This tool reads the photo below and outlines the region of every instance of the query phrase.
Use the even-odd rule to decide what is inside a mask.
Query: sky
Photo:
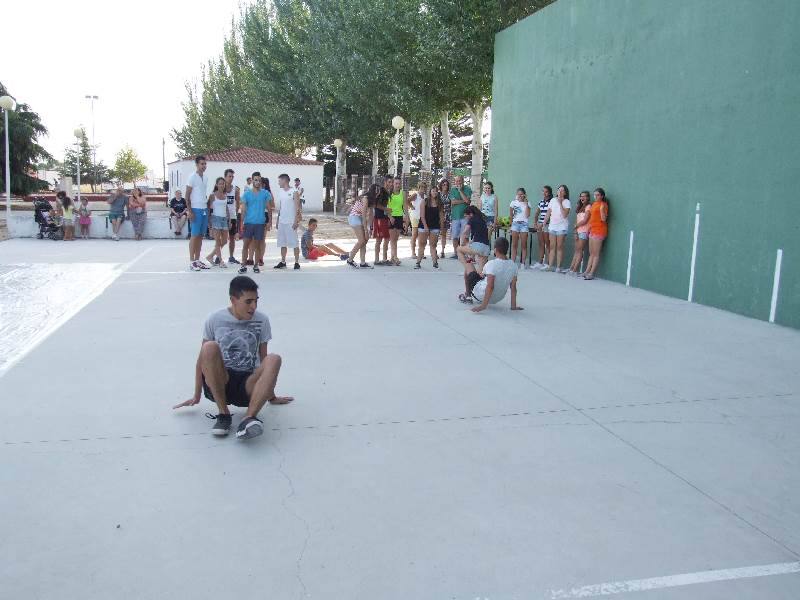
[[[215,0],[211,3],[192,0],[137,0],[133,2],[86,0],[28,0],[24,2],[5,2],[2,10],[3,50],[0,54],[0,80],[17,100],[28,104],[38,114],[49,133],[39,141],[58,161],[63,159],[65,146],[74,143],[74,130],[83,124],[92,143],[92,123],[90,104],[85,95],[98,95],[94,112],[95,138],[98,148],[97,158],[112,167],[117,151],[129,144],[159,180],[162,172],[162,138],[166,140],[166,161],[174,160],[177,150],[168,133],[182,124],[181,102],[186,99],[185,82],[198,80],[203,66],[209,59],[218,57],[233,17],[239,14],[240,0]]]

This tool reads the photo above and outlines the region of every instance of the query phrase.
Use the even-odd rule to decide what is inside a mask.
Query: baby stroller
[[[37,235],[38,239],[62,240],[63,236],[63,232],[61,228],[50,214],[52,207],[48,201],[40,197],[34,198],[34,217],[35,221],[39,226],[39,231]]]

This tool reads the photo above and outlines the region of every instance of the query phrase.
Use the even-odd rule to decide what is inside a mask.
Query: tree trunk
[[[396,172],[396,149],[397,137],[396,133],[391,135],[389,146],[388,155],[388,169],[387,173],[393,176]]]
[[[421,168],[424,171],[430,172],[432,167],[432,149],[433,129],[432,125],[424,125],[420,127],[421,134],[422,152],[421,158],[422,162]]]
[[[342,199],[341,197],[341,191],[343,187],[342,181],[346,176],[346,140],[342,137],[342,148],[337,148],[336,161],[336,179],[334,207],[334,215],[336,214],[337,206]]]
[[[467,105],[468,112],[472,120],[473,128],[472,153],[472,165],[470,186],[473,191],[473,201],[480,196],[481,181],[483,170],[484,149],[483,144],[483,126],[487,105],[482,102],[474,106]]]
[[[410,123],[406,122],[404,129],[403,155],[402,172],[404,176],[410,175],[411,169],[411,145],[412,129]]]
[[[442,155],[443,163],[443,169],[449,173],[445,174],[448,175],[452,168],[451,142],[449,124],[449,115],[446,111],[441,114]]]
[[[372,150],[372,174],[373,182],[377,181],[378,174],[379,168],[379,150],[377,146],[374,146]]]

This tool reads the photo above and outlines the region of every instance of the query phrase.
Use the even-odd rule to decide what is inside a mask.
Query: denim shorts
[[[519,233],[528,233],[529,227],[527,222],[521,222],[513,221],[511,227],[511,231]]]
[[[348,218],[348,224],[352,227],[361,227],[362,225],[362,220],[360,216],[354,215],[349,215]]]
[[[211,228],[214,230],[229,230],[227,218],[213,215],[211,217]]]
[[[581,240],[587,240],[588,238],[588,233],[586,232],[578,232],[578,238]]]
[[[470,242],[469,247],[478,253],[481,257],[488,257],[490,253],[490,247],[484,243],[478,242]]]
[[[486,224],[489,225],[493,225],[495,222],[495,216],[487,216],[489,215],[485,216]]]
[[[208,209],[198,209],[192,208],[193,218],[191,222],[191,236],[196,237],[206,235],[208,228]]]
[[[458,219],[451,222],[450,231],[451,238],[454,239],[459,238],[467,222],[467,219]]]
[[[550,229],[549,234],[553,236],[566,236],[567,234],[567,230],[561,230],[555,231],[551,230]]]
[[[419,230],[420,233],[438,234],[440,233],[440,229],[436,228],[437,229],[426,229],[420,225]]]

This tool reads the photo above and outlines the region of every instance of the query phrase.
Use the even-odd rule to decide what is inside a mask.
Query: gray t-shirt
[[[488,303],[495,304],[501,301],[505,296],[513,279],[517,276],[518,269],[516,263],[508,259],[496,259],[488,261],[483,270],[484,278],[476,284],[473,290],[473,294],[481,301],[483,301],[488,280],[488,275],[495,275],[493,293]]]
[[[124,209],[129,199],[125,194],[116,196],[110,205],[109,212],[119,214],[123,213]]]
[[[271,327],[268,317],[264,314],[256,311],[250,320],[239,320],[231,314],[229,309],[225,308],[211,314],[204,325],[203,339],[217,342],[221,349],[225,367],[230,370],[242,372],[252,372],[260,365],[259,348],[260,344],[268,342],[271,338]]]

